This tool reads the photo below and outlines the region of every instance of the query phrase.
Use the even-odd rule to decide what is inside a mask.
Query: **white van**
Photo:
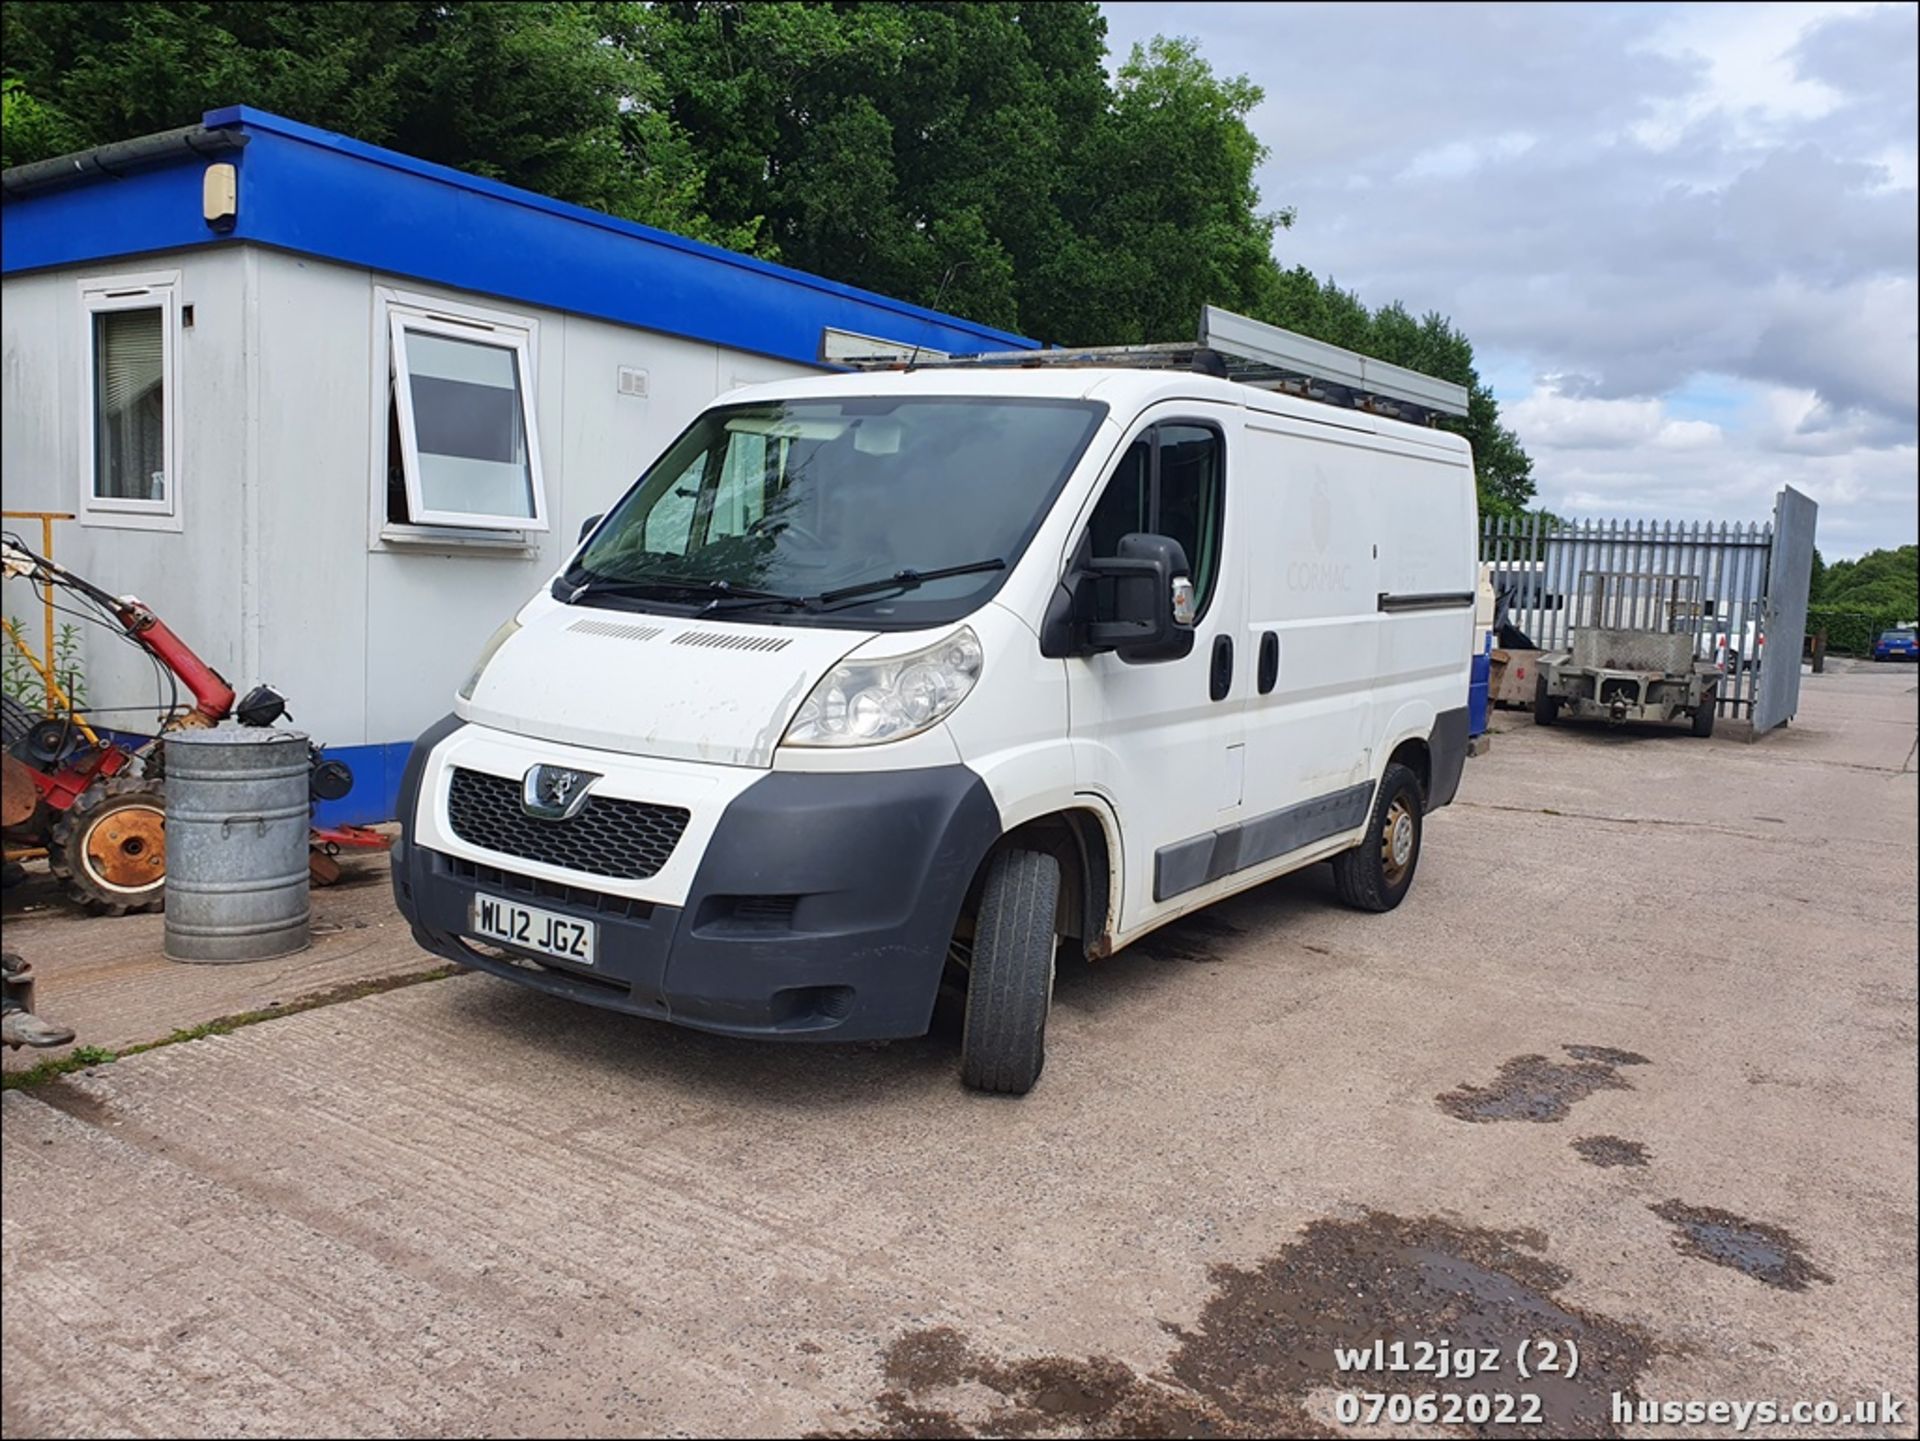
[[[1395,908],[1415,879],[1424,815],[1453,798],[1463,766],[1476,581],[1475,490],[1468,445],[1454,434],[1188,372],[1043,366],[925,368],[815,377],[739,390],[714,402],[591,530],[562,571],[490,640],[447,718],[418,741],[403,779],[394,889],[419,943],[437,954],[559,996],[736,1036],[829,1040],[910,1037],[927,1031],[943,981],[965,991],[962,1076],[978,1089],[1024,1094],[1039,1076],[1057,952],[1104,957],[1178,916],[1311,863],[1331,860],[1340,897],[1367,911]]]

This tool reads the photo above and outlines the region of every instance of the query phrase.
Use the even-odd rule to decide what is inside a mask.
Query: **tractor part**
[[[271,687],[258,684],[240,700],[234,710],[234,718],[243,726],[258,728],[270,726],[287,714],[286,699]]]
[[[20,701],[9,695],[0,695],[0,747],[13,754],[17,747],[24,747],[27,737],[38,719],[32,711]]]
[[[338,882],[344,873],[336,858],[342,849],[389,849],[392,837],[367,827],[355,825],[342,825],[329,827],[314,826],[310,831],[309,869],[313,885],[329,886]]]
[[[153,610],[134,596],[116,597],[73,572],[27,550],[10,538],[5,547],[5,571],[46,584],[61,584],[84,596],[116,619],[129,636],[163,663],[193,695],[200,724],[213,725],[231,713],[236,697],[230,685],[163,622]]]
[[[66,884],[69,896],[101,914],[118,915],[160,909],[164,903],[166,864],[164,786],[147,778],[115,777],[85,791],[53,824],[48,860],[51,873]]]
[[[23,826],[34,816],[39,804],[39,792],[33,781],[34,772],[11,752],[0,752],[0,826],[10,831]]]
[[[351,790],[354,778],[351,769],[343,762],[325,757],[318,747],[311,747],[309,786],[310,797],[315,801],[334,801],[344,798]]]

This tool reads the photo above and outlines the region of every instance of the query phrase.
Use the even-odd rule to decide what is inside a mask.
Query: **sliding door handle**
[[[1209,688],[1211,700],[1218,701],[1224,699],[1230,692],[1233,675],[1233,644],[1230,636],[1223,634],[1216,637],[1211,656]]]

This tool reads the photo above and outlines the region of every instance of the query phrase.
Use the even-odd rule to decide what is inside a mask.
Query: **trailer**
[[[1612,722],[1690,720],[1693,734],[1705,738],[1713,733],[1721,666],[1695,657],[1702,614],[1698,576],[1586,570],[1580,577],[1578,622],[1570,634],[1569,649],[1542,653],[1537,660],[1535,723],[1550,726],[1564,713],[1576,718]]]

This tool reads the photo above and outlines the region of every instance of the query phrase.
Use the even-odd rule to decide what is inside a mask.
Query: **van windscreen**
[[[795,618],[881,629],[931,625],[957,618],[982,603],[1016,561],[1106,412],[1103,405],[1074,401],[962,397],[862,398],[776,401],[717,408],[703,413],[621,500],[555,587],[556,596],[675,611],[725,608],[772,620]],[[913,571],[913,583],[875,590],[870,583]],[[847,588],[862,594],[836,600]]]

